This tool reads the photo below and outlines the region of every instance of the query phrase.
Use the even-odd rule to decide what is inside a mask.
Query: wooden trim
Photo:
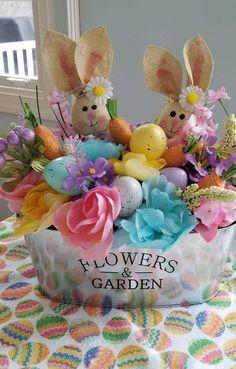
[[[80,1],[78,0],[67,0],[67,7],[68,27],[68,36],[73,39],[73,40],[78,41],[81,35],[80,24]]]

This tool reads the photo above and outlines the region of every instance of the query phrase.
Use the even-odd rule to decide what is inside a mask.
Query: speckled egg
[[[43,174],[44,177],[47,182],[52,188],[61,193],[64,193],[69,195],[74,196],[82,192],[81,191],[81,190],[76,189],[76,190],[69,191],[65,191],[62,187],[64,181],[68,175],[68,170],[67,172],[66,166],[70,163],[72,159],[68,156],[63,156],[65,157],[60,157],[56,159],[52,160],[44,167]]]
[[[119,214],[120,217],[127,217],[132,214],[135,210],[141,206],[143,199],[143,195],[142,188],[139,182],[135,179],[131,177],[127,176],[123,176],[115,179],[116,180],[112,183],[111,187],[116,187],[118,190],[120,194],[121,200],[121,210]]]
[[[165,175],[168,181],[174,183],[177,188],[184,189],[186,188],[188,182],[188,178],[186,173],[183,169],[175,167],[169,167],[161,170],[160,173],[163,175]]]

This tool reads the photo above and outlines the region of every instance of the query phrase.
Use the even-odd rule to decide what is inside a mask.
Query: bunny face
[[[192,113],[183,109],[179,102],[182,86],[182,68],[180,63],[176,57],[167,50],[157,46],[149,46],[146,50],[144,56],[144,72],[145,82],[149,88],[166,96],[170,99],[174,101],[165,105],[156,122],[162,127],[166,134],[168,139],[168,146],[176,144],[180,138],[181,131],[184,125]],[[205,42],[199,35],[186,42],[183,52],[187,76],[186,86],[195,86],[202,91],[206,91],[210,83],[213,70],[213,61],[211,53]]]
[[[98,105],[89,100],[86,96],[81,96],[75,100],[72,110],[72,115],[73,125],[76,131],[86,136],[87,135],[93,134],[93,135],[106,133],[108,129],[110,118],[105,105]]]
[[[44,60],[50,79],[57,88],[65,93],[75,95],[75,99],[72,110],[72,122],[74,127],[77,132],[85,135],[91,134],[96,135],[107,133],[110,118],[104,100],[104,105],[98,104],[88,99],[85,94],[86,89],[94,80],[98,79],[107,80],[110,74],[113,58],[112,46],[107,33],[104,27],[98,26],[84,33],[78,43],[75,42],[66,36],[60,33],[52,31],[48,31],[45,36],[43,48],[43,54]]]
[[[167,103],[163,110],[158,118],[157,122],[161,127],[164,131],[168,139],[172,139],[181,132],[182,129],[184,125],[189,118],[191,113],[184,110],[178,102],[170,102],[172,103]]]

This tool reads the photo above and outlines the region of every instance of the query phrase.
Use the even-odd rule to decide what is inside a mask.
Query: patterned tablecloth
[[[9,219],[0,225],[0,369],[31,368],[68,369],[191,369],[211,368],[224,369],[236,369],[236,257],[232,254],[227,263],[218,294],[210,301],[204,304],[190,307],[176,307],[156,309],[140,309],[128,311],[109,308],[82,307],[51,301],[41,295],[29,254],[23,239],[12,239],[11,234],[11,223],[14,219]]]

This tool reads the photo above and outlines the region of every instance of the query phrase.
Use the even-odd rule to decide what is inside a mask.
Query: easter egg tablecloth
[[[202,369],[236,369],[236,257],[232,254],[227,262],[219,291],[213,299],[203,304],[188,307],[152,308],[143,308],[128,311],[112,308],[83,307],[61,303],[49,300],[41,294],[29,253],[23,239],[12,238],[11,225],[15,218],[10,218],[0,224],[0,369],[77,369]]]

